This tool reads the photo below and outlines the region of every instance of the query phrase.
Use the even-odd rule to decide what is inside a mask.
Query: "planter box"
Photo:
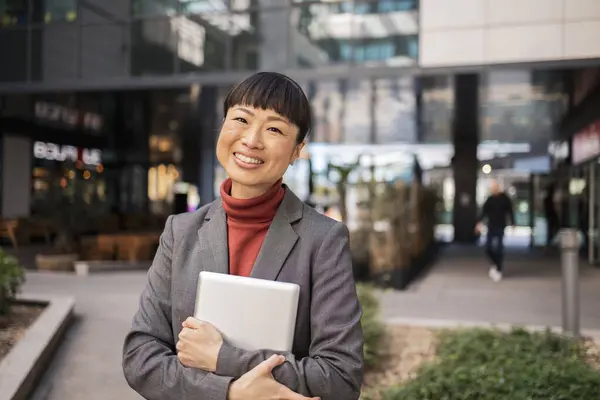
[[[68,271],[72,272],[74,269],[74,264],[79,258],[79,254],[37,254],[36,257],[36,265],[38,270],[45,271]]]
[[[24,335],[0,362],[0,400],[26,400],[30,397],[40,378],[44,373],[51,360],[54,353],[60,344],[73,316],[74,300],[69,297],[49,297],[41,296],[21,297],[17,299],[17,303],[28,304],[46,305],[45,310],[29,328]]]

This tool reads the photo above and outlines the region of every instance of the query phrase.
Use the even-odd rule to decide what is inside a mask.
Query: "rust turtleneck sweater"
[[[222,183],[220,190],[224,210],[227,216],[229,259],[229,271],[231,275],[250,276],[255,262],[269,227],[286,192],[279,180],[269,191],[259,197],[248,199],[237,199],[230,196],[232,183],[229,178]]]

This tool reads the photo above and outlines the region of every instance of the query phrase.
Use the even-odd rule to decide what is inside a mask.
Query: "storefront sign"
[[[72,108],[67,107],[54,103],[40,101],[35,103],[35,117],[38,119],[54,123],[59,123],[65,125],[70,128],[74,128],[81,127],[87,130],[97,132],[101,132],[103,124],[103,119],[101,115],[91,112],[87,112]]]
[[[572,149],[572,164],[578,164],[592,158],[600,156],[600,120],[599,120],[574,135]]]
[[[569,143],[566,141],[554,141],[549,143],[548,148],[548,153],[552,161],[551,161],[553,166],[557,166],[560,164],[568,161],[570,155],[569,152]]]
[[[46,160],[57,161],[62,162],[66,160],[73,162],[81,161],[86,165],[91,165],[95,166],[102,163],[102,151],[98,149],[77,148],[77,147],[37,141],[34,143],[33,152],[35,158]]]

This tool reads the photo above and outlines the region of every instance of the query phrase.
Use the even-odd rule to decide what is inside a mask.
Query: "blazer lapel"
[[[222,206],[221,199],[214,201],[210,209],[205,218],[206,221],[198,232],[198,238],[200,251],[198,255],[198,263],[202,266],[201,270],[206,271],[228,274],[229,270],[228,240],[226,216]]]
[[[302,217],[304,203],[302,202],[286,187],[286,193],[282,202],[268,230],[264,241],[261,247],[250,277],[275,281],[289,254],[298,240],[298,236],[291,225]]]

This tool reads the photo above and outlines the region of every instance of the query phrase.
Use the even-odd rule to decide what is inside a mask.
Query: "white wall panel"
[[[420,58],[422,64],[433,66],[438,65],[445,65],[449,63],[456,65],[474,65],[481,64],[485,61],[484,52],[484,29],[474,29],[472,30],[465,30],[443,31],[427,33],[421,35],[421,50]]]
[[[570,59],[585,58],[591,58],[600,57],[600,22],[591,20],[593,21],[587,21],[568,23],[565,26],[565,50],[564,58]]]
[[[490,25],[498,25],[532,23],[555,23],[561,21],[563,16],[563,0],[485,0],[487,3],[486,15],[487,15],[486,23]]]
[[[420,12],[420,65],[424,67],[453,66],[483,64],[600,58],[600,0],[422,0]]]
[[[568,21],[579,20],[600,19],[600,0],[565,0],[564,4],[565,8],[565,19]]]
[[[561,58],[562,52],[562,24],[548,25],[514,26],[508,27],[492,28],[487,31],[485,46],[487,58],[487,62],[507,62],[541,60],[549,60]]]
[[[473,27],[482,26],[485,21],[485,2],[481,0],[421,0],[420,10],[430,10],[434,12],[420,12],[421,24],[421,29],[426,31],[450,28]]]

